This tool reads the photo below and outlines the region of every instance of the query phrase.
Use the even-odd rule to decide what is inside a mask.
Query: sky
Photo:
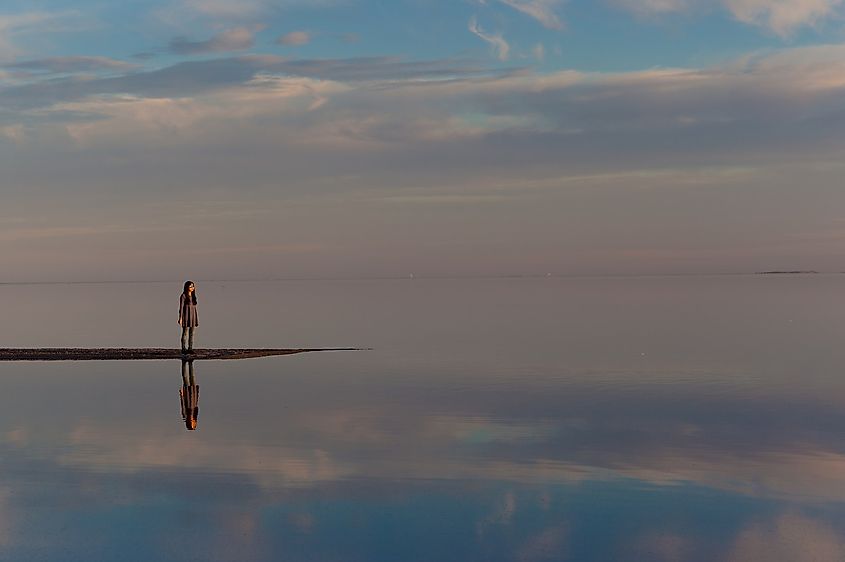
[[[401,0],[377,2],[368,0],[6,0],[0,6],[0,282],[46,281],[530,275],[707,274],[802,269],[845,271],[845,0]]]

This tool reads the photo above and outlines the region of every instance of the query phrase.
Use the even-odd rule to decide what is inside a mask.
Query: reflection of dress
[[[181,413],[187,429],[192,430],[196,428],[198,415],[199,386],[195,381],[193,369],[193,362],[182,361],[182,375],[183,383],[180,392]]]
[[[199,386],[195,384],[191,385],[183,385],[180,390],[180,394],[182,407],[182,414],[183,420],[187,420],[187,418],[197,419],[198,413]]]

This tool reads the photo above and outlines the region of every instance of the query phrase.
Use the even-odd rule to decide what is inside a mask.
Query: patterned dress
[[[182,320],[182,327],[198,327],[198,320],[196,306],[192,301],[193,300],[183,293],[180,297],[180,313]]]

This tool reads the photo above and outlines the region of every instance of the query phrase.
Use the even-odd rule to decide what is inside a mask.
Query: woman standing
[[[193,342],[194,330],[198,325],[197,311],[196,309],[197,299],[195,291],[195,284],[191,281],[186,281],[183,288],[183,291],[180,297],[179,316],[178,322],[182,328],[181,343],[181,350],[183,354],[193,354]]]

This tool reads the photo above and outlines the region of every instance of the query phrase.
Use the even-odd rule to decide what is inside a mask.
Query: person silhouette
[[[197,299],[195,289],[195,284],[189,280],[184,283],[183,291],[180,296],[179,313],[178,322],[182,329],[181,342],[181,354],[193,354],[193,340],[195,328],[198,327],[197,308]]]
[[[195,380],[193,361],[183,359],[181,363],[182,386],[179,392],[182,418],[188,431],[197,429],[198,416],[199,386]]]

